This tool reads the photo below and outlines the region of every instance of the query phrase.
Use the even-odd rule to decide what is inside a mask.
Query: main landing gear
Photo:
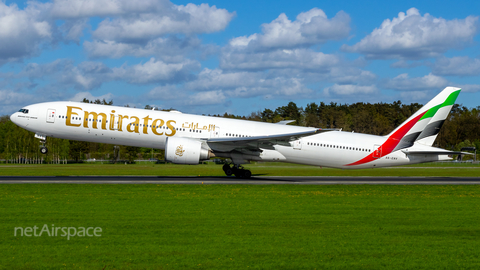
[[[244,169],[241,165],[229,164],[224,164],[223,167],[223,169],[226,175],[229,176],[234,175],[238,178],[250,178],[251,176],[252,175],[250,170],[248,170]]]

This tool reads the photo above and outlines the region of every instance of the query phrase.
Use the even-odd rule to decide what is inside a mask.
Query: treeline
[[[239,116],[228,114],[213,116],[275,123],[284,120],[296,120],[290,124],[303,126],[340,129],[346,131],[379,135],[385,135],[389,133],[415,112],[423,106],[415,102],[409,105],[397,101],[393,103],[379,103],[373,104],[365,103],[345,104],[329,103],[310,103],[304,108],[298,107],[293,101],[274,110],[268,109],[262,111],[254,112],[247,116]],[[18,127],[10,121],[9,116],[1,116],[0,121],[0,158],[8,162],[27,163],[61,163],[70,160],[78,161],[90,159],[113,160],[127,160],[131,162],[136,159],[164,159],[164,151],[156,149],[124,146],[115,146],[108,144],[94,143],[60,139],[48,137],[46,145],[50,152],[46,155],[42,155],[39,150],[40,146],[39,140],[34,138],[34,133],[30,132]],[[470,109],[459,105],[454,105],[435,142],[435,146],[451,150],[459,150],[463,147],[475,147],[480,150],[480,107]],[[100,100],[90,101],[84,98],[83,102],[107,105],[112,105],[113,101]],[[153,109],[148,104],[144,109]]]

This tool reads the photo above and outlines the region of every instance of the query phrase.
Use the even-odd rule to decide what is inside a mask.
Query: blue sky
[[[425,103],[446,86],[459,86],[464,90],[456,102],[468,107],[480,107],[480,46],[479,24],[480,2],[444,1],[348,1],[182,1],[149,0],[141,1],[118,0],[60,0],[56,1],[0,1],[0,114],[9,114],[28,104],[53,100],[113,99],[114,104],[141,107],[148,105],[179,110],[188,113],[217,114],[226,112],[241,115],[285,105],[292,101],[303,107],[312,102],[319,103],[389,102],[400,100],[404,103]]]

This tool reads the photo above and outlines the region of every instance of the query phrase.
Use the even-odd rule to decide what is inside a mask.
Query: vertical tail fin
[[[364,158],[351,164],[347,164],[346,166],[358,165],[373,161],[377,158],[387,155],[395,151],[413,146],[416,143],[421,143],[431,146],[437,135],[444,121],[445,120],[461,90],[460,88],[451,87],[447,87],[435,97],[388,135],[386,141],[373,152]]]
[[[440,105],[439,105],[431,119],[428,124],[420,134],[416,140],[416,143],[418,143],[429,146],[432,146],[438,134],[453,106],[461,90],[460,88],[448,87],[452,89],[450,89],[450,93],[446,100]]]
[[[393,151],[413,146],[414,143],[419,143],[430,146],[432,145],[452,107],[461,90],[460,88],[452,87],[447,87],[420,109],[387,136],[392,139],[399,141]]]

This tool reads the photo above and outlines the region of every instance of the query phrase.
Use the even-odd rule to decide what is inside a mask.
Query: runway
[[[169,176],[0,176],[0,184],[231,184],[254,185],[279,185],[283,184],[300,185],[480,185],[480,177],[317,177],[303,177],[288,176],[280,177],[256,176],[249,179],[243,179],[232,177],[211,177],[207,176],[201,177]]]

